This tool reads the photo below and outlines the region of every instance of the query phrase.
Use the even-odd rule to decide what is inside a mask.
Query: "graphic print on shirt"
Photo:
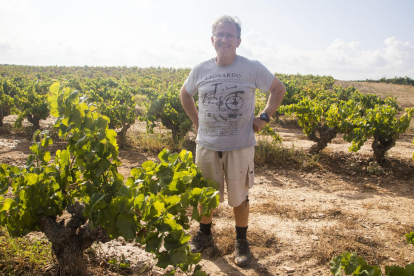
[[[228,82],[216,82],[211,85],[211,89],[201,95],[200,103],[205,111],[205,117],[204,119],[206,122],[200,130],[210,136],[228,136],[237,135],[238,131],[238,126],[242,113],[240,111],[244,104],[244,100],[242,96],[245,92],[238,87],[237,82],[234,83]]]

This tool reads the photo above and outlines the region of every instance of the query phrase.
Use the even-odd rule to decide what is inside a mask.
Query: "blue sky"
[[[156,66],[180,68],[189,68],[216,55],[210,41],[212,24],[218,16],[225,14],[238,16],[242,23],[242,42],[237,54],[258,60],[275,73],[329,75],[342,80],[408,76],[414,79],[414,19],[412,15],[414,0],[372,1],[367,0],[329,1],[322,0],[306,1],[293,0],[287,1],[254,0],[249,1],[217,0],[202,1],[190,0],[135,0],[101,1],[83,0],[62,1],[54,0],[0,0],[0,64],[41,65],[135,66],[142,67]]]

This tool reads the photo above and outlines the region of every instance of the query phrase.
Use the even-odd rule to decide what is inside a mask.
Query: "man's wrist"
[[[264,113],[261,113],[259,117],[261,120],[266,121],[266,123],[269,123],[270,121],[270,119],[267,113],[263,112]]]

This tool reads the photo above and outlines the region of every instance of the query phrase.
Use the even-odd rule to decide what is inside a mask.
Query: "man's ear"
[[[237,48],[238,47],[239,47],[241,43],[241,38],[238,38]]]
[[[214,38],[215,37],[211,36],[211,40],[213,47],[214,45]]]

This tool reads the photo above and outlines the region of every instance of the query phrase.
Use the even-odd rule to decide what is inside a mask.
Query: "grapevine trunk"
[[[33,124],[33,125],[36,129],[40,129],[40,117],[35,115],[29,114],[27,118],[29,122]]]
[[[59,275],[63,276],[70,275],[86,275],[86,263],[83,258],[82,250],[82,246],[78,241],[77,237],[73,236],[66,243],[62,244],[53,244],[52,247],[54,253],[58,261],[59,265]]]
[[[88,223],[84,224],[84,219],[81,215],[81,211],[83,210],[83,206],[74,204],[67,209],[71,214],[67,213],[58,218],[59,222],[49,217],[42,217],[41,222],[42,226],[41,228],[50,242],[52,243],[52,250],[59,264],[59,275],[63,276],[80,275],[86,275],[86,262],[83,256],[83,251],[91,246],[94,241],[100,241],[105,242],[109,240],[104,231],[99,227],[95,229],[91,229]]]
[[[374,159],[380,164],[383,160],[387,151],[396,145],[396,139],[390,138],[392,139],[387,140],[380,136],[375,136],[372,145]]]
[[[323,126],[319,126],[315,129],[314,129],[310,135],[308,135],[308,139],[317,143],[317,144],[312,146],[309,150],[310,155],[311,154],[316,154],[322,151],[337,135],[337,131],[332,128],[330,128],[326,125],[321,125]],[[317,137],[316,132],[317,131],[318,131],[320,137]]]

